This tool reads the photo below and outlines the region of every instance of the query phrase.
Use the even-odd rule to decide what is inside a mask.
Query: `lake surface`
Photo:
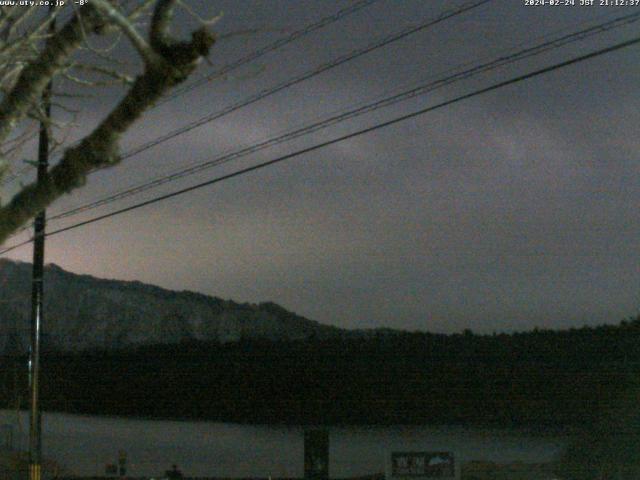
[[[157,421],[63,414],[45,413],[43,417],[43,454],[56,460],[76,475],[103,475],[107,463],[117,463],[119,450],[127,451],[128,465],[127,474],[133,476],[147,476],[160,475],[174,463],[188,476],[227,476],[231,477],[256,476],[303,476],[303,427],[256,426],[199,421]],[[372,427],[329,427],[330,443],[330,476],[335,477],[360,475],[384,471],[386,454],[391,451],[413,450],[422,451],[455,451],[460,462],[471,460],[543,462],[552,460],[566,443],[566,438],[558,435],[535,435],[509,430],[467,429],[459,427],[378,426]],[[12,426],[14,447],[27,449],[28,413],[0,410],[0,424],[4,435]]]

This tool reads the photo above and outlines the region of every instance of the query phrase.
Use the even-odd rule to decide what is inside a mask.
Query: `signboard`
[[[389,476],[392,480],[402,478],[415,480],[420,479],[455,479],[457,472],[453,453],[449,452],[391,452]]]
[[[304,432],[304,478],[314,480],[327,480],[329,476],[329,435],[327,430],[311,430]]]

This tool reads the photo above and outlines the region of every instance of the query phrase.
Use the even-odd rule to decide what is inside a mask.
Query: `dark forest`
[[[144,346],[117,351],[87,351],[80,353],[47,352],[42,359],[42,400],[45,411],[181,419],[202,419],[251,423],[390,424],[451,424],[514,427],[575,427],[598,418],[632,388],[640,370],[640,317],[616,325],[558,331],[542,330],[510,334],[477,335],[468,330],[460,334],[402,333],[380,330],[358,338],[311,339],[293,342],[243,341],[227,344],[197,342]],[[6,355],[2,361],[2,402],[6,408],[26,407],[27,378],[25,357]]]

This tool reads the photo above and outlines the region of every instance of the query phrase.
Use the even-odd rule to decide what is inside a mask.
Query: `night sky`
[[[244,302],[273,301],[308,318],[345,328],[387,327],[450,333],[468,328],[480,333],[615,323],[640,312],[639,222],[640,188],[640,46],[636,45],[445,107],[422,116],[227,181],[49,238],[45,259],[68,270],[108,278],[138,280],[177,290],[191,290]],[[52,215],[191,164],[202,162],[372,101],[613,18],[640,12],[640,6],[550,6],[527,6],[524,0],[496,0],[363,56],[128,159],[118,167],[93,174],[84,189],[57,202],[48,212]],[[154,109],[123,139],[125,151],[397,31],[467,2],[431,0],[380,0],[374,4]],[[53,230],[304,148],[555,63],[638,36],[639,21],[374,112],[123,200],[49,225]],[[201,16],[225,13],[213,29],[223,35],[252,29],[256,32],[222,38],[193,80],[351,4],[334,0],[210,1],[190,2]],[[77,137],[105,113],[123,91],[110,89],[85,102],[70,137]],[[9,253],[10,258],[31,261],[30,246]],[[185,30],[188,20],[183,14],[176,21]],[[8,241],[6,246],[28,237],[23,235]]]

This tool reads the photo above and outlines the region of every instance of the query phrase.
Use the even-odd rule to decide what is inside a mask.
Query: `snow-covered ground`
[[[134,420],[118,418],[44,413],[43,418],[43,452],[78,475],[103,475],[107,463],[116,463],[120,449],[127,453],[129,475],[160,475],[175,463],[187,476],[226,476],[230,477],[269,476],[303,476],[303,427],[255,426],[224,423]],[[567,441],[559,436],[536,436],[501,430],[464,429],[459,427],[436,427],[395,426],[391,427],[330,427],[330,475],[338,477],[380,472],[384,470],[385,458],[389,451],[455,451],[459,461],[474,460],[540,462],[551,461]],[[16,448],[27,448],[28,414],[0,409],[0,425],[10,425],[13,432],[13,443]],[[10,427],[3,427],[0,431],[6,434]]]

